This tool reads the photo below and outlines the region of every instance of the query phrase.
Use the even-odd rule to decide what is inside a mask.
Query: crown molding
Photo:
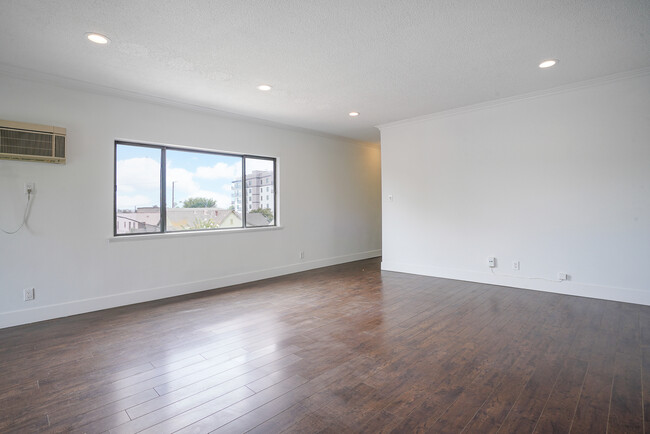
[[[475,104],[429,114],[407,119],[387,123],[376,126],[380,131],[402,126],[411,125],[438,119],[461,115],[466,113],[504,106],[523,101],[544,98],[550,96],[567,93],[631,79],[650,75],[650,67],[604,76],[567,85],[560,86],[545,90],[532,92],[514,96]]]

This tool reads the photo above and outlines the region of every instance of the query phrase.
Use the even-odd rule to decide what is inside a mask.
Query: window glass
[[[261,185],[273,185],[275,181],[275,160],[261,158],[245,157],[246,177],[246,183],[255,186],[254,191],[249,200],[249,211],[246,216],[246,226],[250,227],[275,225],[275,199],[271,200],[262,204]]]
[[[242,227],[243,223],[240,215],[236,215],[235,208],[236,203],[241,200],[241,188],[234,187],[241,184],[241,157],[218,154],[169,149],[166,152],[166,202],[167,206],[166,231],[170,232],[191,230],[214,229],[229,227]]]
[[[161,149],[157,148],[118,144],[116,148],[116,188],[115,192],[116,210],[115,234],[150,233],[161,232],[161,193],[160,189],[161,183]]]

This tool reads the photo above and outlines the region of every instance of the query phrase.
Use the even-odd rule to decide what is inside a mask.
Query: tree
[[[270,222],[274,217],[273,213],[270,208],[266,208],[262,209],[263,208],[259,208],[254,210],[250,211],[250,213],[260,213]]]
[[[216,202],[214,199],[201,197],[197,197],[191,198],[186,199],[183,203],[183,208],[212,208],[216,207]]]

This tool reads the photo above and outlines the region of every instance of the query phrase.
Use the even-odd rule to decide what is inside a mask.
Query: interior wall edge
[[[156,300],[232,286],[309,270],[324,267],[373,258],[381,256],[381,250],[374,250],[310,261],[301,262],[279,267],[225,276],[219,278],[185,283],[156,288],[152,288],[62,303],[0,313],[0,329],[43,321],[128,305]]]
[[[382,271],[388,271],[427,276],[486,284],[511,287],[519,289],[532,290],[567,295],[643,305],[650,305],[650,292],[637,289],[607,286],[585,283],[575,283],[570,281],[556,282],[531,278],[524,278],[493,274],[488,272],[481,272],[418,264],[387,261],[382,261],[381,266]]]

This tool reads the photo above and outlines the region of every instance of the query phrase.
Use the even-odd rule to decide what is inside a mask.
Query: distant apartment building
[[[246,212],[257,209],[270,209],[273,213],[275,212],[274,193],[274,180],[273,171],[262,171],[256,170],[251,173],[246,175]],[[231,205],[235,211],[241,213],[243,206],[242,182],[240,178],[232,181],[231,192]]]

